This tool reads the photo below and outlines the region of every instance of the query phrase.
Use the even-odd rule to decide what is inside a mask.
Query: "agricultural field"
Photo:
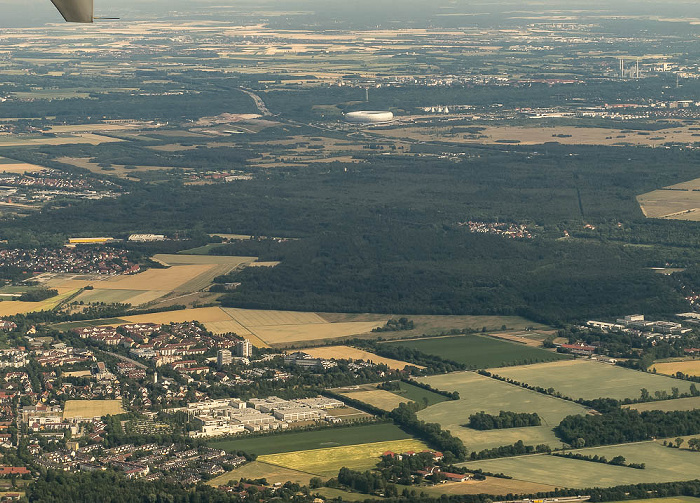
[[[355,421],[361,419],[368,419],[372,417],[372,415],[357,409],[350,407],[341,407],[343,408],[338,408],[327,411],[329,416],[338,418],[346,422]]]
[[[428,422],[436,422],[462,440],[468,449],[474,451],[512,444],[521,439],[527,445],[547,444],[553,447],[559,447],[562,443],[554,434],[553,429],[565,416],[577,414],[586,414],[588,410],[580,405],[525,389],[471,372],[457,372],[449,374],[426,377],[420,380],[435,388],[448,391],[458,391],[461,399],[441,402],[418,412],[418,418]],[[470,415],[483,411],[490,414],[498,414],[501,410],[516,412],[537,413],[542,419],[542,426],[480,431],[466,427]]]
[[[90,162],[90,158],[60,157],[55,161],[65,164],[88,170],[95,174],[114,176],[125,179],[133,178],[134,173],[141,173],[151,171],[159,171],[173,169],[172,167],[150,166],[145,166],[139,165],[128,168],[124,165],[114,164],[105,169],[97,163]]]
[[[657,218],[696,221],[700,220],[700,192],[693,190],[667,190],[662,189],[639,195],[637,198],[643,213],[647,218]]]
[[[241,324],[245,326],[254,326],[259,327],[289,325],[302,325],[325,324],[328,322],[315,313],[305,312],[245,309],[231,308],[223,308],[224,311]]]
[[[69,400],[65,403],[63,415],[63,419],[101,417],[107,415],[114,415],[124,413],[121,400]]]
[[[640,412],[652,410],[671,411],[686,411],[700,409],[700,397],[689,397],[670,400],[666,400],[626,405],[624,407],[640,411]]]
[[[345,467],[362,471],[374,468],[383,452],[390,451],[399,452],[414,451],[418,452],[429,448],[421,441],[410,439],[403,440],[394,440],[326,448],[273,454],[260,456],[258,460],[267,463],[287,468],[316,474],[323,477],[329,477],[336,476],[341,467]]]
[[[390,411],[396,408],[402,403],[407,403],[411,401],[409,398],[400,396],[389,391],[376,389],[376,385],[364,385],[355,390],[339,389],[333,390],[349,398],[360,401],[386,411]]]
[[[259,338],[272,346],[284,347],[300,343],[316,342],[356,336],[369,333],[379,324],[371,322],[356,322],[352,323],[318,323],[294,325],[245,326]]]
[[[136,306],[150,303],[173,294],[180,295],[200,291],[210,286],[216,276],[226,274],[235,268],[244,266],[254,261],[256,257],[213,257],[189,255],[155,255],[153,259],[169,267],[161,268],[152,268],[138,274],[105,278],[96,276],[83,279],[76,279],[72,276],[55,276],[46,283],[53,286],[71,285],[83,287],[89,285],[94,289],[85,291],[75,300],[87,303],[126,303]]]
[[[210,269],[193,278],[190,278],[174,290],[182,292],[202,290],[210,285],[215,277],[227,274],[235,269],[247,266],[247,265],[256,261],[257,257],[204,256],[199,255],[169,254],[158,254],[152,258],[161,263],[170,265],[171,267],[204,266]]]
[[[8,301],[0,301],[0,316],[8,316],[32,312],[53,310],[72,296],[78,293],[78,289],[62,288],[58,289],[59,294],[40,302]]]
[[[384,137],[425,141],[437,140],[448,143],[474,143],[483,144],[516,143],[522,145],[538,145],[553,142],[569,145],[605,145],[610,146],[623,145],[658,146],[667,143],[695,143],[699,139],[693,135],[698,132],[686,126],[658,130],[653,132],[613,128],[564,126],[534,127],[505,125],[482,127],[478,133],[473,134],[473,127],[466,127],[461,130],[457,127],[425,127],[415,126],[396,129],[383,129],[376,132]]]
[[[410,435],[391,423],[376,424],[342,427],[332,427],[311,431],[275,434],[251,438],[229,439],[209,442],[209,446],[230,452],[243,451],[261,456],[299,451],[303,451],[352,445],[373,443],[383,441],[394,441],[411,439]]]
[[[140,290],[130,290],[126,289],[122,290],[103,289],[99,288],[98,289],[86,290],[79,295],[75,300],[87,303],[97,303],[102,302],[110,304],[113,303],[121,303],[130,304],[133,306],[137,306],[151,302],[165,295],[167,292],[156,290],[150,290],[146,291]]]
[[[431,406],[448,400],[448,398],[439,394],[399,380],[399,391],[391,391],[401,397],[426,406]]]
[[[342,346],[327,346],[312,348],[306,348],[299,350],[311,355],[313,358],[336,359],[340,359],[363,360],[372,362],[376,364],[383,364],[392,369],[398,370],[402,370],[407,366],[415,366],[420,368],[424,367],[414,365],[407,362],[382,357],[370,352],[358,349],[353,347],[340,345]]]
[[[520,480],[491,477],[487,477],[484,481],[470,481],[462,483],[447,483],[436,486],[420,488],[432,497],[439,497],[443,494],[453,495],[474,494],[487,494],[496,495],[519,494],[534,494],[540,492],[547,492],[554,491],[556,487],[552,485],[543,484]]]
[[[308,485],[309,481],[314,475],[273,465],[256,460],[210,480],[206,484],[215,487],[226,484],[232,480],[265,478],[270,484],[283,483],[290,481],[304,485]]]
[[[478,335],[465,335],[461,336],[437,337],[386,342],[386,344],[396,345],[416,350],[469,366],[474,369],[501,366],[540,361],[551,361],[568,359],[568,356],[528,346]]]
[[[191,321],[198,321],[205,323],[212,321],[226,321],[230,319],[223,310],[217,307],[201,308],[162,312],[138,315],[126,316],[122,318],[126,323],[158,323],[162,324],[173,323],[179,323]]]
[[[618,455],[624,456],[628,462],[645,463],[647,468],[642,470],[564,458],[548,455],[536,455],[515,457],[464,463],[463,465],[473,469],[481,468],[486,471],[506,474],[518,479],[539,483],[551,484],[560,487],[582,488],[587,487],[608,487],[617,485],[692,480],[698,477],[698,453],[665,447],[656,441],[584,449],[573,451],[586,455],[600,455],[610,459]]]
[[[0,137],[0,148],[11,147],[40,146],[52,146],[78,144],[98,145],[104,143],[122,142],[121,139],[95,134],[88,133],[86,134],[69,134],[53,137],[49,136],[27,135],[13,135],[11,138],[7,137]]]
[[[639,500],[623,500],[627,503],[700,503],[700,498],[693,497],[689,496],[678,496],[674,497],[656,498],[651,499]],[[620,502],[612,502],[615,503],[622,503]]]
[[[674,375],[679,372],[687,375],[700,376],[700,360],[688,360],[686,361],[682,361],[658,363],[653,364],[651,370],[656,370],[657,373],[667,375]]]
[[[476,330],[501,331],[504,325],[510,330],[522,331],[529,329],[536,331],[549,331],[550,327],[516,316],[463,315],[410,315],[392,314],[382,315],[378,314],[334,313],[318,313],[326,320],[333,323],[341,322],[370,321],[384,323],[390,318],[396,319],[405,317],[414,322],[414,329],[405,331],[380,333],[385,338],[399,338],[418,337],[424,335],[439,335],[447,333],[452,330],[472,329]]]
[[[638,398],[642,388],[646,388],[652,395],[657,391],[665,391],[670,394],[673,387],[678,387],[681,393],[689,391],[690,383],[668,377],[627,369],[613,365],[579,359],[557,362],[498,369],[491,369],[496,374],[533,385],[548,388],[552,387],[564,395],[574,398],[592,399],[599,398]]]
[[[60,375],[63,377],[88,377],[92,374],[90,370],[83,370],[81,371],[74,371],[64,372]]]
[[[0,157],[0,172],[16,174],[23,174],[29,172],[43,171],[47,169],[41,166],[22,162],[6,158]]]

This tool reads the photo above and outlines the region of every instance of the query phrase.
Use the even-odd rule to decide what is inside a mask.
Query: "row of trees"
[[[485,413],[483,410],[481,412],[474,414],[469,417],[468,427],[479,430],[484,430],[538,426],[542,424],[541,419],[537,413],[520,413],[508,411],[500,411],[497,416]]]
[[[593,455],[586,455],[578,453],[566,452],[554,452],[553,455],[566,458],[612,465],[617,466],[623,466],[638,469],[645,469],[645,463],[627,463],[626,459],[620,455],[616,456],[609,460],[605,456]]]

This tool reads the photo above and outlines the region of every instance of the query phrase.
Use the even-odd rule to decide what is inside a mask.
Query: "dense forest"
[[[585,416],[577,415],[567,416],[555,429],[555,433],[564,441],[575,447],[618,444],[648,440],[654,438],[666,438],[698,434],[700,430],[700,410],[663,412],[658,410],[640,412],[630,409],[620,409],[599,415],[589,415]]]
[[[517,314],[550,324],[635,311],[654,316],[686,309],[679,280],[654,274],[646,268],[669,264],[684,267],[700,261],[700,223],[685,222],[656,222],[644,220],[634,196],[642,191],[698,175],[700,152],[651,149],[568,147],[553,145],[542,149],[473,147],[461,162],[414,157],[376,156],[358,165],[335,164],[276,170],[247,181],[219,185],[187,186],[174,182],[155,184],[127,184],[128,193],[116,199],[78,203],[7,222],[1,233],[14,245],[76,234],[125,236],[132,232],[164,232],[173,235],[202,235],[206,232],[246,233],[256,236],[287,236],[301,239],[281,243],[271,240],[245,241],[212,249],[214,253],[252,255],[283,262],[278,268],[245,270],[234,279],[243,285],[223,301],[230,306],[297,310],[453,314]],[[194,149],[160,161],[232,167],[243,165],[249,150]],[[471,233],[457,223],[469,220],[525,222],[536,236],[531,240],[509,240],[495,236]],[[143,151],[152,156],[150,148],[110,147],[121,163],[136,163]],[[75,147],[43,147],[17,156],[38,163],[43,155],[69,154]],[[91,147],[80,146],[78,155],[89,155]],[[627,246],[640,243],[657,244],[654,248]],[[583,229],[586,222],[596,223],[596,230]],[[566,230],[574,237],[560,240]],[[659,171],[660,164],[673,167]]]

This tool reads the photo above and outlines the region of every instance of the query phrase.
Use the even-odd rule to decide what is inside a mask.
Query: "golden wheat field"
[[[294,325],[258,326],[250,326],[248,327],[252,332],[270,345],[286,345],[301,342],[329,340],[370,333],[373,328],[383,325],[384,323],[360,322],[354,323],[337,323]]]
[[[678,372],[682,372],[684,374],[695,376],[700,376],[700,360],[690,360],[686,361],[671,362],[661,363],[657,363],[652,366],[652,370],[655,369],[657,373],[668,375],[674,375]]]
[[[173,323],[179,323],[191,321],[198,321],[202,323],[206,323],[212,321],[226,321],[230,319],[219,307],[208,307],[206,308],[199,308],[165,312],[129,316],[121,317],[129,323],[158,323],[162,324]]]
[[[370,361],[376,364],[383,364],[392,369],[398,370],[402,370],[408,365],[414,365],[407,362],[382,357],[370,352],[348,346],[340,345],[338,346],[330,346],[302,349],[300,350],[316,358],[333,359],[346,359]]]
[[[205,325],[206,329],[215,334],[220,334],[229,333],[233,332],[239,335],[249,335],[252,333],[250,331],[234,320],[231,319],[223,321],[216,321],[206,322]]]
[[[47,169],[44,167],[32,164],[19,162],[2,162],[6,160],[0,157],[0,172],[10,173],[15,174],[21,174],[29,172],[42,171]]]
[[[113,277],[105,281],[93,284],[94,288],[107,289],[140,290],[151,290],[174,291],[186,283],[209,271],[215,265],[209,264],[202,264],[200,265],[189,265],[175,266],[164,269],[149,269],[141,273],[133,275]]]
[[[245,326],[253,326],[260,327],[269,326],[292,325],[327,324],[327,321],[315,313],[306,312],[283,311],[228,308],[223,308],[223,310],[238,322]]]
[[[124,412],[121,400],[69,400],[65,403],[63,415],[64,419],[101,417],[109,414],[114,415],[119,414]]]
[[[349,398],[357,400],[387,411],[391,411],[397,407],[402,403],[408,403],[410,400],[385,390],[374,389],[372,390],[348,391],[338,391],[343,395]]]

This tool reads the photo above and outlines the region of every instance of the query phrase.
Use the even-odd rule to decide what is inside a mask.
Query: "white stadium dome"
[[[394,114],[389,111],[355,111],[353,112],[349,112],[344,115],[344,118],[347,122],[354,123],[373,124],[391,122],[394,118]]]

